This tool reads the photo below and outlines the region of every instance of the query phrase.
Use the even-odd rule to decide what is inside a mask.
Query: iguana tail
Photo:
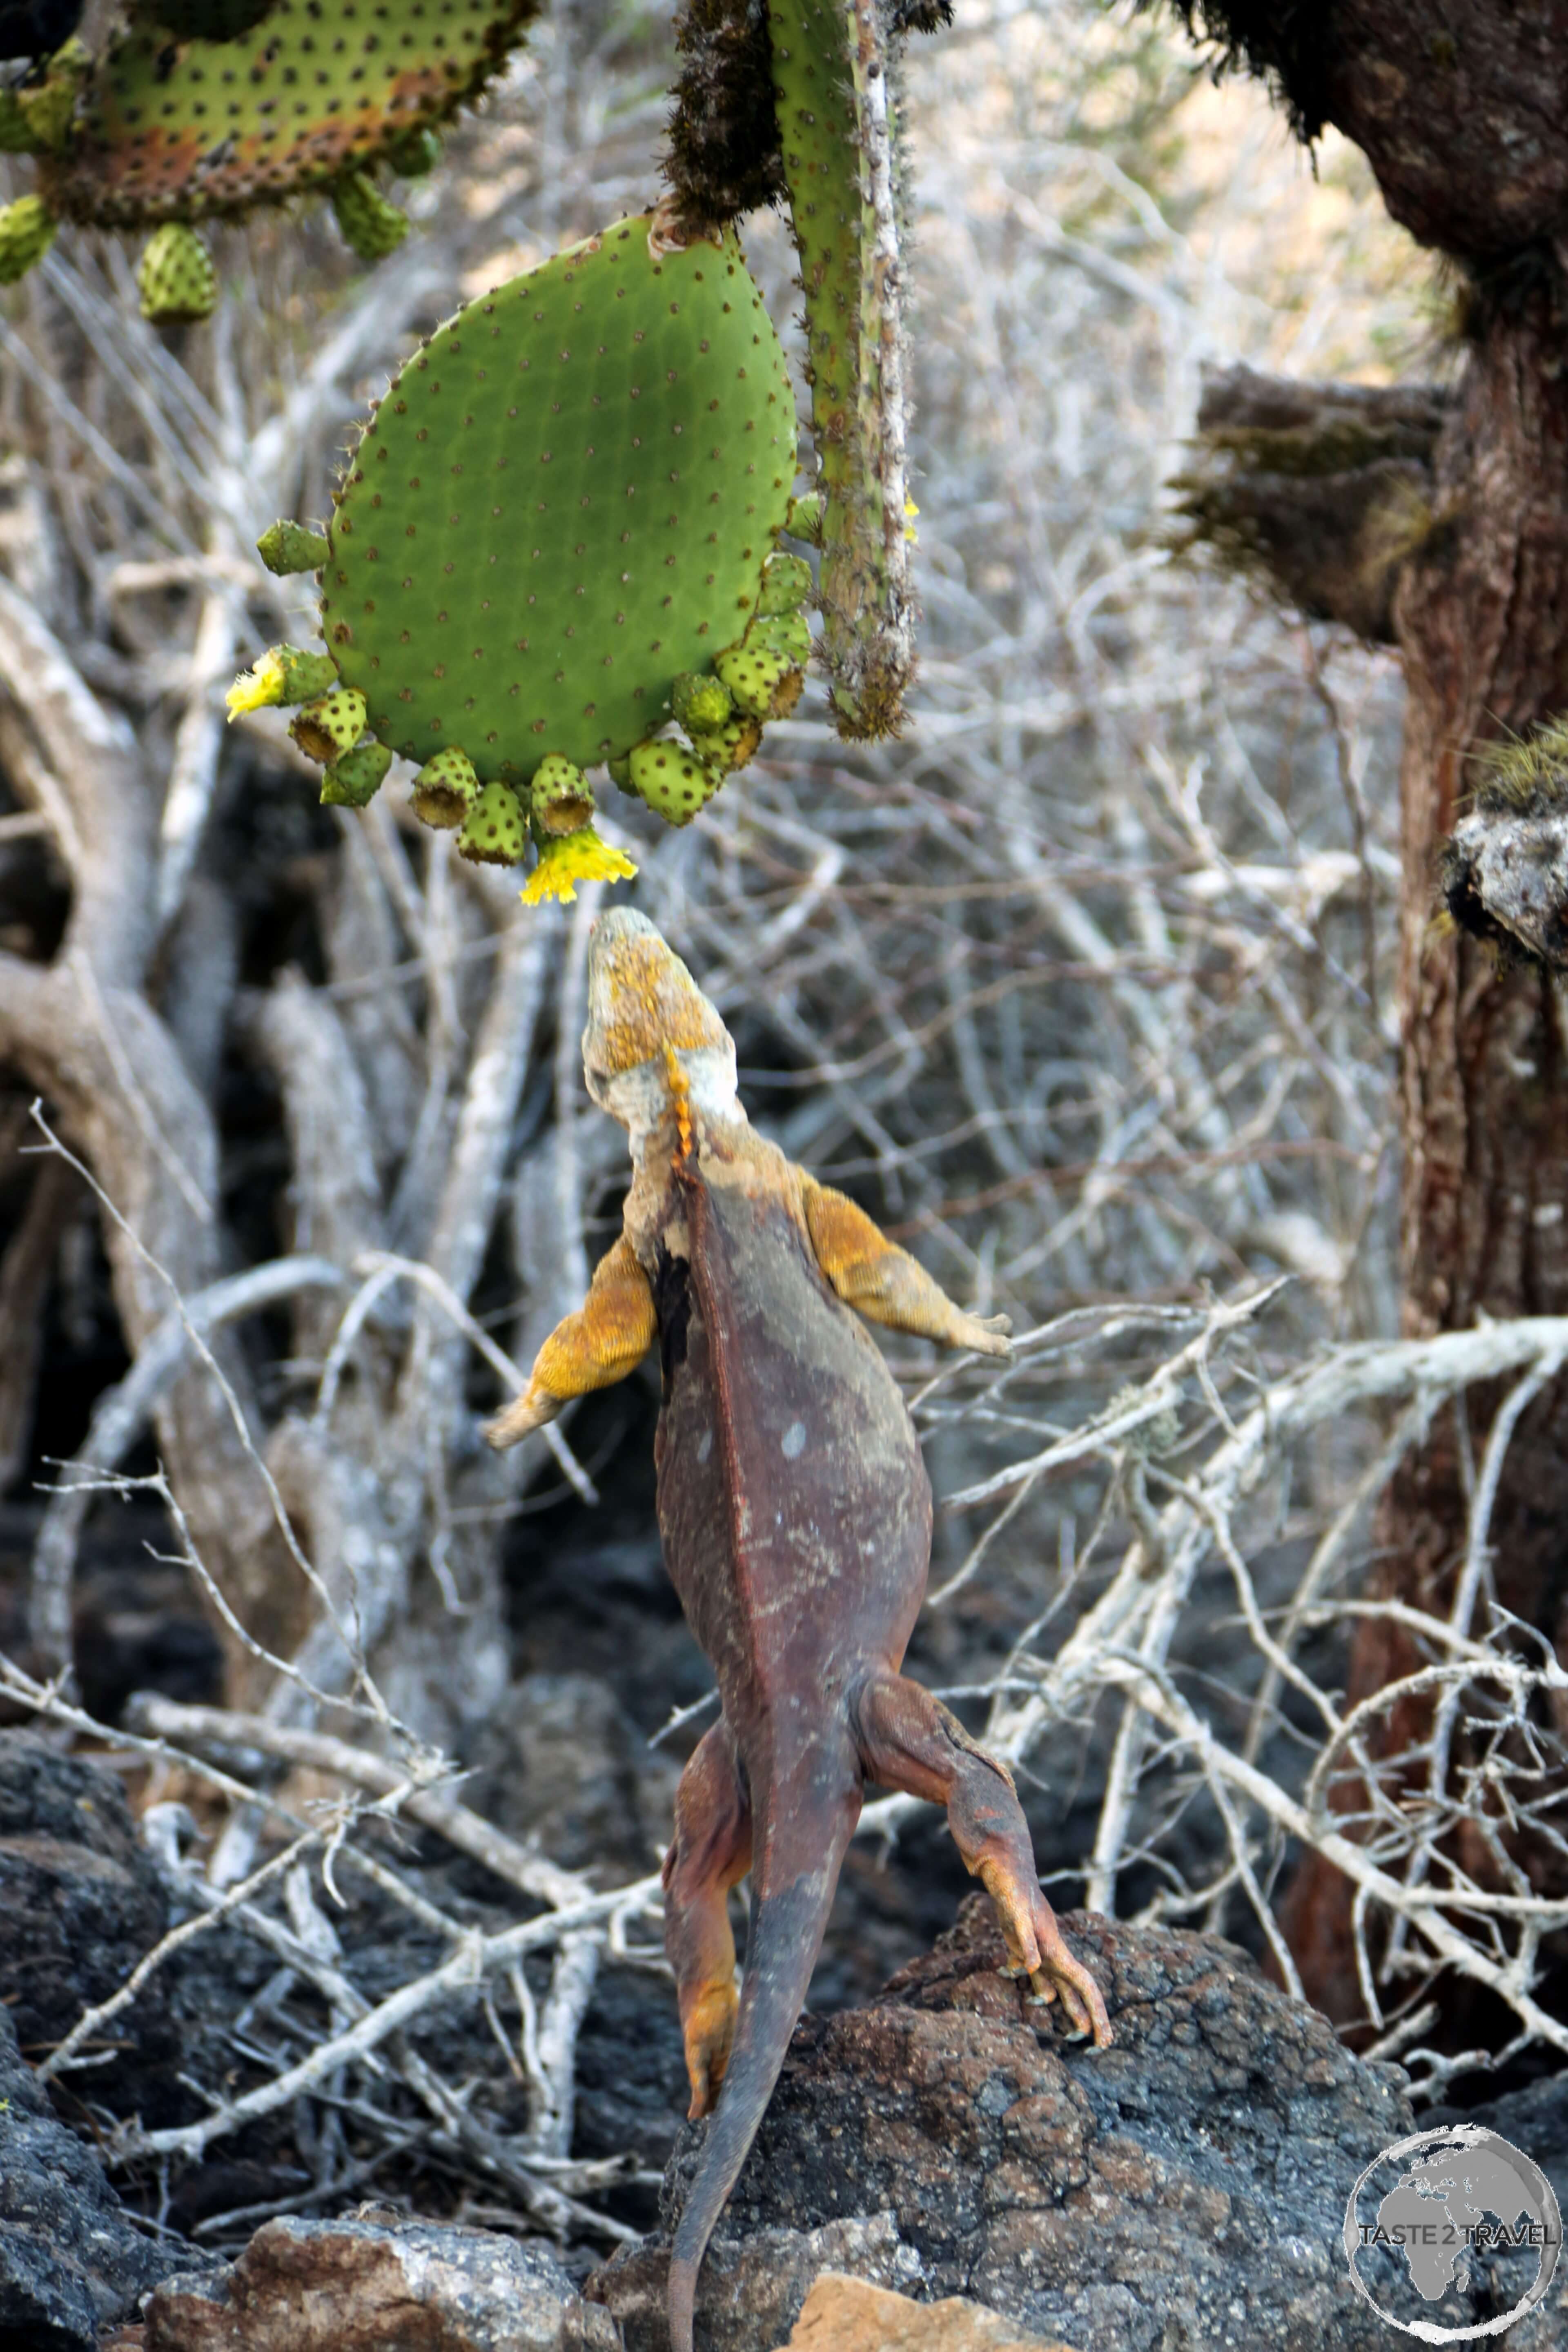
[[[671,2352],[693,2352],[694,2305],[698,2275],[713,2228],[737,2180],[780,2073],[820,1948],[844,1854],[859,1814],[858,1782],[833,1797],[809,1770],[773,1789],[763,1811],[784,1834],[764,1836],[753,1880],[755,1894],[734,2042],[716,2108],[674,2240],[668,2280]],[[815,1867],[795,1871],[794,1862],[814,1854]]]

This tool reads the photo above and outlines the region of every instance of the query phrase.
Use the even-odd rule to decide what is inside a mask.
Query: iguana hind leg
[[[1114,2039],[1102,1996],[1089,1971],[1069,1953],[1037,1880],[1030,1836],[1010,1774],[972,1739],[950,1711],[917,1684],[899,1675],[879,1675],[862,1686],[854,1706],[855,1725],[867,1779],[946,1807],[952,1837],[968,1871],[980,1878],[995,1906],[1013,1970],[1028,1975],[1034,1996],[1044,2002],[1059,1997],[1076,2030],[1103,2047]]]
[[[652,1286],[624,1234],[596,1266],[584,1307],[563,1320],[540,1349],[524,1392],[485,1432],[491,1445],[502,1450],[555,1418],[564,1402],[626,1378],[644,1357],[658,1332]]]
[[[888,1240],[872,1219],[845,1195],[800,1171],[803,1207],[816,1262],[839,1297],[868,1319],[948,1345],[1003,1357],[1009,1353],[1007,1317],[980,1318],[960,1309],[911,1255]]]
[[[746,1874],[752,1864],[752,1810],[730,1729],[722,1718],[703,1738],[684,1769],[676,1799],[676,1834],[664,1861],[665,1946],[676,1979],[691,2097],[689,2117],[698,2118],[710,2112],[728,2063],[736,2020],[735,1948],[728,1915],[727,1894]]]

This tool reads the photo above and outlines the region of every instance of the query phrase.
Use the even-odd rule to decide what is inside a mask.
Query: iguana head
[[[719,1013],[647,916],[618,908],[599,917],[590,935],[588,982],[589,1016],[583,1040],[584,1076],[591,1098],[628,1129],[634,1153],[669,1113],[680,1090],[696,1111],[710,1118],[744,1118],[738,1101],[734,1045]]]

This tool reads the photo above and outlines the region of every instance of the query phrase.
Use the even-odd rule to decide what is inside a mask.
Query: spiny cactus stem
[[[840,732],[859,739],[890,734],[901,724],[901,698],[912,673],[914,610],[906,530],[907,462],[897,155],[887,37],[877,0],[768,0],[777,109],[805,304],[814,428],[826,502],[822,538],[823,648]]]

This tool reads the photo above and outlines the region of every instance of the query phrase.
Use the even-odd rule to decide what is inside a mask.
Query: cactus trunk
[[[910,574],[898,153],[889,78],[889,47],[877,0],[769,0],[774,89],[792,215],[805,291],[814,433],[826,501],[822,530],[823,650],[838,730],[850,738],[876,738],[898,731],[913,666],[914,601]]]

